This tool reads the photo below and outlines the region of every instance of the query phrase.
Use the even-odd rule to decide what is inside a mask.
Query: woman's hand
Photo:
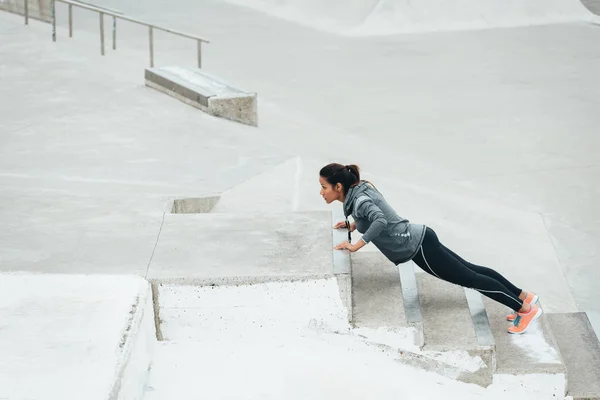
[[[337,229],[346,228],[346,222],[344,221],[340,221],[342,222],[339,222],[334,225],[334,229]],[[352,232],[356,229],[356,226],[354,222],[353,221],[350,225],[349,231]]]
[[[359,250],[361,248],[367,244],[361,239],[360,239],[355,243],[357,244],[352,244],[347,241],[340,243],[333,248],[336,250],[343,250],[345,249],[350,251],[351,252],[355,252]]]
[[[349,252],[354,252],[357,250],[355,245],[352,244],[347,241],[345,241],[339,244],[334,247],[335,250],[343,250],[345,249],[351,251]]]

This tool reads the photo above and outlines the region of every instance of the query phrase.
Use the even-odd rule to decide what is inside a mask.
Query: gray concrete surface
[[[478,342],[471,314],[464,290],[462,287],[448,283],[420,271],[416,276],[423,320],[422,324],[423,328],[424,343],[423,350],[440,351],[463,351],[473,357],[479,357],[486,366],[474,371],[461,371],[454,378],[464,382],[477,384],[485,387],[491,384],[495,370],[495,354],[492,346],[481,346]],[[452,367],[449,372],[446,366],[440,370],[444,373],[451,373]]]
[[[257,214],[166,214],[147,275],[149,279],[165,281],[183,281],[206,284],[216,282],[251,282],[275,279],[294,279],[333,276],[331,221],[331,214],[322,211],[282,214],[267,213]]]
[[[477,349],[478,345],[467,301],[462,287],[448,283],[424,273],[416,274],[423,320],[423,326],[425,342],[424,349],[429,350],[444,351]]]
[[[521,375],[541,373],[564,374],[565,368],[562,362],[559,351],[554,342],[554,336],[543,321],[545,314],[523,335],[511,335],[506,332],[510,324],[505,318],[512,311],[505,306],[486,297],[484,301],[494,337],[496,350],[496,373]]]
[[[47,271],[128,272],[145,273],[160,229],[164,204],[171,198],[199,197],[232,191],[267,171],[274,171],[270,179],[245,189],[238,202],[252,209],[331,209],[318,198],[317,167],[333,159],[358,163],[403,216],[434,226],[446,244],[470,261],[494,267],[523,286],[542,293],[548,311],[598,310],[598,197],[592,189],[598,180],[597,154],[598,98],[590,83],[597,82],[599,66],[598,28],[583,24],[410,36],[349,41],[303,29],[239,8],[216,3],[175,2],[172,6],[189,9],[189,18],[155,5],[119,2],[127,11],[212,37],[220,46],[206,50],[206,67],[266,94],[261,107],[261,134],[217,121],[144,88],[140,72],[147,62],[147,31],[120,30],[129,40],[111,57],[99,58],[97,48],[97,15],[87,21],[82,13],[76,37],[68,42],[63,28],[56,43],[50,42],[47,25],[23,27],[21,17],[2,15],[0,50],[3,72],[0,116],[1,218],[5,228],[0,234],[2,269]],[[157,63],[190,64],[188,48],[156,35]],[[291,158],[301,160],[293,175],[278,167]],[[344,106],[331,107],[343,98]],[[273,68],[287,73],[272,74]]]
[[[411,262],[400,264],[398,267],[402,290],[403,301],[405,316],[407,323],[414,324],[422,331],[422,317],[421,306],[419,298],[419,291],[415,274],[415,265]]]
[[[484,304],[482,296],[479,292],[469,288],[464,288],[465,295],[471,316],[476,337],[479,346],[488,347],[492,348],[495,344],[488,316]]]
[[[600,0],[581,0],[585,7],[593,13],[597,15],[600,15]]]
[[[581,313],[548,314],[547,319],[554,334],[562,355],[567,372],[567,394],[575,400],[595,400],[600,399],[600,344],[586,314]]]
[[[212,115],[253,126],[257,126],[257,94],[243,91],[221,80],[204,72],[198,68],[168,66],[170,67],[146,68],[145,73],[146,85],[180,100]]]
[[[353,323],[359,327],[377,328],[382,327],[394,328],[407,326],[404,311],[400,278],[397,267],[378,252],[357,252],[352,255],[353,298],[354,312]]]

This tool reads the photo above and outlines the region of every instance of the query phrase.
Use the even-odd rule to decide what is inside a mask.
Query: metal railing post
[[[153,27],[151,26],[149,26],[149,41],[150,61],[150,67],[154,67],[154,61],[153,42]]]
[[[52,30],[52,39],[55,43],[56,41],[56,15],[55,4],[55,0],[51,0],[51,10]]]
[[[104,46],[104,25],[103,21],[104,13],[100,12],[99,15],[100,28],[101,48],[101,55],[105,55]]]
[[[25,21],[25,25],[28,25],[29,14],[28,5],[28,0],[25,0],[24,3],[24,9]]]
[[[112,32],[113,46],[113,50],[116,50],[116,28],[117,20],[115,16],[113,16],[113,23]]]
[[[105,14],[113,18],[112,29],[112,48],[116,51],[117,29],[117,18],[137,24],[149,27],[149,42],[150,66],[154,68],[154,30],[157,29],[165,32],[197,41],[197,60],[198,68],[202,68],[202,42],[209,43],[209,41],[201,37],[162,27],[152,25],[144,21],[129,17],[117,10],[113,10],[93,5],[82,1],[62,0],[43,0],[50,1],[50,6],[52,30],[52,40],[56,43],[56,26],[57,22],[56,13],[56,1],[68,4],[68,13],[69,37],[73,37],[73,7],[78,7],[99,13],[100,35],[101,55],[105,56],[105,45],[104,18]],[[25,16],[25,24],[28,24],[29,14],[29,8],[28,4],[30,0],[24,0]]]
[[[72,4],[69,4],[68,7],[68,11],[69,29],[69,36],[71,39],[73,31],[72,12]]]
[[[201,46],[202,42],[201,40],[197,40],[197,54],[198,68],[201,68],[202,59],[201,56]]]

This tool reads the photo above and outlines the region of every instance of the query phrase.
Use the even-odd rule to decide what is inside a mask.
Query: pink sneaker
[[[523,302],[530,304],[538,304],[539,298],[538,296],[533,293],[528,292],[526,298]],[[512,322],[516,319],[517,315],[516,311],[515,313],[509,314],[507,317],[507,321],[511,321]]]

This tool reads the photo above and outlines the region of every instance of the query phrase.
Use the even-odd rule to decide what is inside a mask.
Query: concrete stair
[[[506,330],[510,323],[505,319],[510,310],[475,291],[447,283],[421,271],[411,262],[396,267],[377,252],[358,252],[351,255],[352,269],[353,323],[357,327],[364,327],[396,330],[414,328],[414,344],[417,349],[398,349],[397,361],[415,366],[462,381],[486,387],[495,383],[519,385],[543,396],[562,398],[567,395],[577,399],[597,399],[600,393],[600,345],[585,313],[544,314],[525,335],[509,335]],[[456,363],[461,356],[480,361],[480,367],[470,369]],[[418,310],[414,310],[414,296],[418,299]]]
[[[444,377],[484,387],[514,385],[542,398],[571,396],[575,399],[599,398],[600,345],[585,314],[546,314],[524,335],[509,335],[506,331],[508,309],[473,290],[444,282],[422,271],[411,262],[396,266],[377,251],[362,251],[352,254],[342,251],[331,251],[333,244],[346,239],[345,230],[331,230],[331,225],[343,216],[327,212],[235,213],[217,213],[218,198],[187,200],[178,206],[176,201],[166,207],[173,213],[166,214],[154,256],[149,265],[148,276],[153,284],[159,352],[159,370],[177,377],[179,355],[191,351],[206,352],[210,347],[205,338],[229,338],[233,342],[260,337],[265,347],[264,335],[285,325],[292,336],[307,329],[342,335],[359,336],[364,343],[391,354],[394,362],[434,372]],[[205,289],[221,285],[231,292],[215,303],[219,306],[208,306],[202,301],[210,294]],[[173,386],[150,380],[156,391],[156,399],[162,398]],[[248,285],[255,287],[256,293],[249,303],[241,295]],[[268,345],[283,346],[287,334],[272,338]],[[290,308],[302,313],[296,321],[288,315]],[[250,329],[243,332],[235,327],[243,322]],[[323,300],[321,288],[328,288],[324,303],[317,300]],[[321,304],[331,304],[333,309],[323,310]]]

